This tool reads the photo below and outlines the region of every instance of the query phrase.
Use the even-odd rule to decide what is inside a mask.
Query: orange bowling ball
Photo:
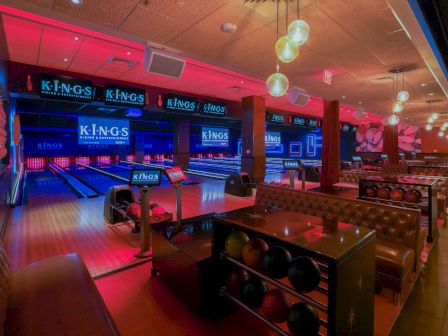
[[[409,203],[419,203],[421,198],[421,194],[418,190],[414,189],[409,189],[411,190],[407,190],[404,195],[404,200]]]
[[[405,193],[405,191],[404,189],[400,187],[401,188],[394,188],[390,193],[390,199],[394,201],[403,201]]]
[[[244,244],[242,251],[242,256],[244,261],[246,265],[256,270],[260,270],[262,268],[263,260],[265,254],[269,248],[268,244],[263,240],[259,238],[254,238]]]
[[[365,196],[373,198],[377,196],[377,194],[378,186],[374,185],[366,187],[365,192]]]
[[[377,197],[381,199],[389,199],[390,197],[390,195],[391,187],[387,186],[383,187],[382,187],[377,190]]]

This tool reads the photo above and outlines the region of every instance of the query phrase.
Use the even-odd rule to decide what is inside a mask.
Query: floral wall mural
[[[384,126],[381,124],[375,124],[364,124],[359,126],[356,135],[356,152],[383,152],[383,136]],[[399,152],[421,152],[421,129],[416,126],[403,124],[398,124],[398,132]]]

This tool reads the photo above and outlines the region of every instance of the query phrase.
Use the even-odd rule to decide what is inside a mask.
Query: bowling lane
[[[24,204],[33,205],[46,205],[57,202],[66,202],[76,200],[80,196],[67,184],[65,180],[49,169],[46,169],[42,171],[28,171],[25,178],[25,187]]]
[[[82,182],[95,191],[101,194],[105,194],[110,187],[117,185],[124,185],[128,184],[126,181],[116,178],[107,175],[80,165],[71,165],[64,170]],[[121,176],[117,174],[118,176],[123,177]],[[129,178],[129,174],[127,178]]]

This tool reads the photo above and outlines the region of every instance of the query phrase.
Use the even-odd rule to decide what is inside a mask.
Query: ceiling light
[[[427,85],[427,83],[422,83],[421,86],[423,87]]]
[[[307,22],[299,19],[300,20],[295,20],[288,25],[287,31],[287,35],[290,41],[297,46],[303,45],[308,39],[309,38],[310,28]]]
[[[397,125],[399,122],[399,117],[397,115],[393,114],[392,115],[388,117],[388,124],[392,126]]]
[[[444,132],[443,131],[439,131],[438,134],[439,137],[443,137],[444,136]]]
[[[293,61],[297,58],[299,54],[299,50],[298,46],[291,41],[287,35],[286,35],[279,38],[275,45],[275,48],[276,54],[279,60],[285,63],[288,63]]]
[[[268,91],[271,96],[275,97],[279,97],[285,95],[288,90],[289,84],[288,78],[283,74],[278,72],[275,73],[270,75],[267,80],[266,82],[266,86]]]
[[[346,99],[346,98],[345,94],[343,97],[342,95],[342,99]]]
[[[126,52],[127,55],[131,55],[131,52],[129,51]]]
[[[434,112],[435,113],[432,113],[431,117],[433,120],[437,120],[439,118],[439,114]]]
[[[221,25],[221,30],[226,33],[232,33],[236,31],[237,29],[237,25],[233,23],[229,22],[226,22]]]
[[[434,93],[428,93],[429,96],[434,96]]]
[[[408,92],[404,90],[405,91],[400,91],[397,95],[397,100],[403,103],[409,100],[410,94],[409,96],[409,92]]]
[[[177,0],[176,3],[177,6],[179,7],[183,7],[185,5],[185,1],[183,0]]]
[[[78,41],[80,39],[78,38],[80,37],[76,36],[75,35],[74,40]]]
[[[429,123],[433,123],[434,121],[434,119],[430,116],[429,118],[428,116],[427,122]]]
[[[433,127],[432,124],[431,125],[430,123],[426,125],[425,128],[427,131],[431,131]]]
[[[402,102],[401,101],[397,101],[395,102],[394,103],[392,108],[392,112],[397,113],[401,112],[402,110],[403,112],[404,107]]]
[[[82,2],[82,0],[71,0],[72,3],[76,5],[80,5]]]
[[[362,101],[358,101],[358,104],[362,104]]]
[[[68,62],[68,58],[64,58],[64,62]]]

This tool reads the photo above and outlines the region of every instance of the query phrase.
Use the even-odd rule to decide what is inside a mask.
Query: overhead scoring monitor
[[[134,186],[145,187],[151,187],[160,185],[161,181],[161,171],[162,170],[153,168],[154,169],[136,170],[132,170],[131,172],[130,185]]]
[[[355,162],[362,162],[362,160],[361,156],[352,156],[352,161]]]

